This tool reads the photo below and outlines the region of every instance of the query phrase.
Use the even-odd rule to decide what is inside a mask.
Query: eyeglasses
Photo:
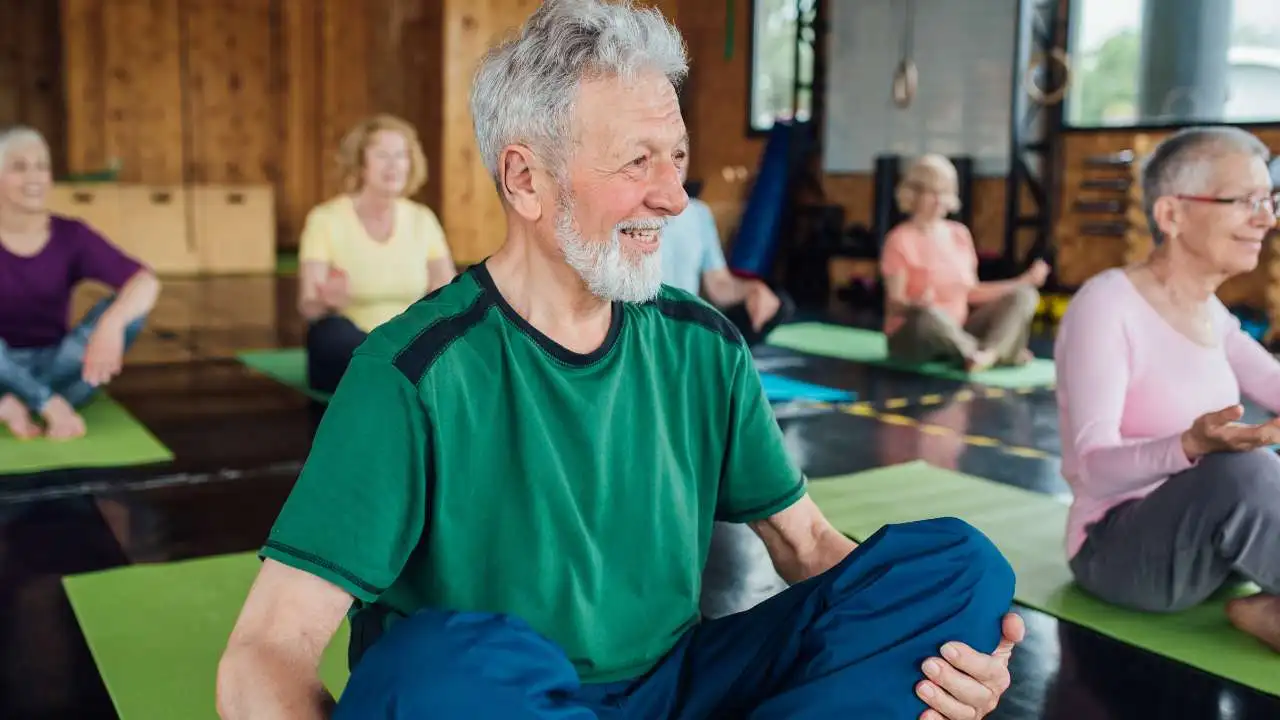
[[[1182,200],[1205,203],[1233,205],[1246,209],[1252,214],[1257,214],[1265,209],[1268,214],[1275,216],[1280,208],[1280,191],[1269,195],[1237,197],[1220,197],[1177,194],[1175,197]]]

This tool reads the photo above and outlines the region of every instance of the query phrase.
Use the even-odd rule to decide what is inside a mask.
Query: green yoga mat
[[[316,391],[308,387],[306,377],[306,357],[305,350],[301,348],[287,348],[289,349],[245,351],[237,354],[237,358],[247,366],[320,402],[326,402],[331,398],[328,394]]]
[[[920,461],[839,477],[812,481],[810,494],[836,528],[857,540],[864,540],[884,525],[944,516],[959,517],[985,533],[1002,551],[1017,574],[1016,601],[1139,648],[1152,652],[1273,695],[1280,695],[1280,656],[1229,625],[1222,608],[1230,592],[1182,613],[1165,615],[1131,612],[1097,601],[1074,585],[1064,555],[1064,534],[1067,506],[1054,498],[933,466]],[[1257,588],[1235,588],[1234,593],[1246,593]]]
[[[298,275],[300,262],[297,254],[283,253],[279,253],[277,257],[276,271],[278,276],[290,277]]]
[[[0,425],[0,474],[15,474],[79,468],[121,467],[173,460],[172,452],[125,409],[109,397],[100,395],[79,411],[86,424],[86,435],[75,440],[59,441],[44,439],[20,440]]]
[[[819,323],[797,323],[778,327],[768,337],[767,344],[810,354],[832,357],[930,376],[972,382],[989,386],[1013,389],[1052,386],[1055,381],[1054,362],[1039,357],[1025,366],[996,368],[978,373],[969,373],[960,368],[942,363],[908,364],[891,360],[888,356],[886,335],[877,331]]]
[[[148,720],[152,718],[215,719],[215,681],[218,662],[260,564],[253,552],[163,564],[139,565],[63,578],[63,586],[120,720]],[[344,623],[324,654],[320,675],[326,686],[336,697],[345,686],[347,677],[346,652],[350,628]]]

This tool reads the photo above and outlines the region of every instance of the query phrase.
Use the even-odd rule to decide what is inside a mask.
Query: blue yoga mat
[[[813,384],[769,373],[760,373],[761,381],[767,397],[770,402],[784,402],[798,400],[805,400],[815,402],[850,402],[856,399],[856,394],[852,392]]]

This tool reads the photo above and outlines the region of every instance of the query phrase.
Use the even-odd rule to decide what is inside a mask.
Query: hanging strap
[[[901,58],[893,78],[892,95],[895,106],[904,109],[910,106],[916,94],[918,83],[918,69],[913,59],[916,0],[906,0],[902,39],[901,44]]]

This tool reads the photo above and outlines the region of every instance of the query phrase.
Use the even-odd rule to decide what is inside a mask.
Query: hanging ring
[[[1048,54],[1036,53],[1033,57],[1024,77],[1024,88],[1030,98],[1042,106],[1052,106],[1061,102],[1069,90],[1072,70],[1069,58],[1061,48],[1053,48]],[[1063,79],[1061,85],[1051,92],[1045,92],[1038,87],[1033,80],[1036,71],[1046,66],[1051,61],[1058,64],[1063,69]]]
[[[894,75],[892,90],[893,103],[900,109],[904,109],[910,106],[916,94],[918,86],[918,68],[912,60],[904,58],[900,63]]]

